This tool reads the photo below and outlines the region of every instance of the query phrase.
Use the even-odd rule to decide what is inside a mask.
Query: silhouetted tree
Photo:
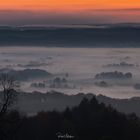
[[[0,100],[0,116],[4,115],[8,110],[14,103],[16,100],[17,94],[16,90],[19,86],[16,80],[11,76],[7,74],[1,74],[0,77],[0,87],[1,91]]]
[[[10,130],[14,130],[14,128],[11,129],[11,125],[12,127],[14,123],[15,123],[13,119],[14,118],[8,117],[12,114],[8,114],[10,113],[10,109],[14,103],[15,103],[17,98],[17,94],[16,90],[19,86],[19,85],[12,76],[10,76],[7,74],[1,74],[0,77],[0,139],[4,139],[4,140],[9,136],[10,136],[9,128]]]

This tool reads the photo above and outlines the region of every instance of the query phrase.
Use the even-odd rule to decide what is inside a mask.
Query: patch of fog
[[[139,56],[140,50],[139,48],[58,48],[52,47],[54,48],[40,47],[0,47],[0,68],[6,68],[4,67],[13,68],[19,70],[25,69],[27,68],[31,68],[35,69],[36,68],[45,70],[53,74],[53,77],[65,77],[66,72],[69,75],[67,79],[70,85],[69,87],[65,88],[51,88],[48,86],[44,88],[34,88],[29,86],[33,82],[41,82],[46,79],[39,79],[35,81],[30,81],[22,83],[21,89],[25,91],[32,91],[37,90],[43,92],[49,91],[50,90],[54,90],[62,92],[66,94],[76,94],[80,92],[87,93],[101,94],[109,96],[115,98],[127,98],[135,96],[140,96],[140,90],[136,90],[131,86],[136,83],[140,83],[140,67],[126,67],[128,68],[121,67],[115,68],[117,67],[102,67],[105,65],[116,63],[126,62],[128,63],[135,64],[139,65],[140,55]],[[95,85],[94,77],[97,73],[104,72],[117,71],[115,70],[123,72],[130,72],[134,75],[132,80],[128,80],[125,84],[123,83],[107,87],[100,87]]]
[[[25,90],[26,90],[30,92],[35,91],[41,91],[43,93],[47,93],[49,91],[54,91],[52,90],[63,93],[70,95],[76,95],[78,93],[86,93],[84,94],[92,93],[96,95],[100,95],[100,94],[108,96],[108,97],[124,99],[127,98],[136,97],[140,96],[140,92],[139,90],[135,90],[131,87],[126,87],[128,86],[123,87],[119,86],[115,86],[106,88],[102,88],[92,85],[94,86],[88,86],[86,87],[80,86],[73,89],[63,88],[65,89],[59,88],[53,88],[55,89],[49,88],[42,88],[44,89],[40,88],[40,89],[29,88],[28,89],[27,84],[26,87],[22,89]],[[29,84],[28,85],[29,87]]]

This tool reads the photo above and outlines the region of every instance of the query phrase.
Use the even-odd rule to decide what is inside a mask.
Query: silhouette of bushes
[[[140,139],[140,119],[134,114],[126,115],[117,111],[110,106],[106,106],[102,103],[98,102],[94,96],[91,100],[84,98],[79,105],[79,106],[72,108],[67,108],[62,112],[53,111],[49,112],[41,112],[39,113],[35,116],[31,117],[27,117],[23,120],[23,124],[16,136],[16,139],[25,140],[32,140],[30,139],[37,140],[55,140],[63,138],[58,136],[64,136],[63,139],[68,139],[71,135],[72,139],[81,140],[94,140],[92,139],[99,140],[136,140]]]
[[[112,72],[103,72],[95,75],[95,79],[128,79],[132,78],[132,73],[128,72],[129,73],[124,73],[116,71]]]

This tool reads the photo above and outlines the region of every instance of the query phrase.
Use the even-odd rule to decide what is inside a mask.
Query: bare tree
[[[15,102],[17,97],[17,93],[16,90],[19,86],[17,81],[11,76],[7,74],[1,74],[0,77],[0,94],[1,92],[0,97],[0,116],[4,115]]]

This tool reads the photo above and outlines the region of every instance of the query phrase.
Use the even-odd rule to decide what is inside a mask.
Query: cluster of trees
[[[132,78],[132,73],[128,72],[129,73],[124,73],[116,71],[112,72],[103,72],[95,75],[95,79],[128,79]]]
[[[108,82],[102,81],[98,82],[95,82],[95,85],[102,87],[107,87],[110,86],[106,83]]]
[[[121,62],[118,64],[115,63],[106,65],[104,66],[111,67],[138,67],[140,65],[136,64],[137,65],[133,64],[130,64],[126,62],[122,61],[124,62]]]
[[[21,140],[32,140],[30,139],[37,140],[44,140],[48,139],[55,140],[62,138],[66,139],[71,137],[72,139],[81,140],[89,139],[102,140],[118,140],[116,139],[122,140],[126,139],[128,140],[139,139],[140,137],[139,135],[140,131],[140,119],[136,117],[136,114],[126,115],[118,112],[110,106],[106,107],[103,103],[99,103],[96,99],[94,96],[91,100],[84,98],[78,106],[71,109],[66,107],[65,111],[61,112],[54,111],[48,112],[41,112],[36,115],[37,116],[29,117],[21,117],[17,112],[8,113],[5,117],[10,119],[8,120],[14,120],[14,124],[8,125],[4,124],[4,127],[2,126],[8,134],[6,138],[9,140],[12,138],[16,140],[20,139]],[[15,130],[14,132],[12,131]]]
[[[106,106],[102,103],[99,103],[95,97],[91,99],[83,98],[83,99],[78,106],[71,108],[67,108],[61,112],[55,111],[45,112],[41,112],[34,116],[30,117],[20,115],[17,111],[9,111],[9,109],[13,104],[15,100],[16,95],[15,88],[15,82],[10,78],[4,75],[0,80],[0,85],[2,90],[1,94],[0,111],[0,139],[3,140],[32,140],[30,139],[37,140],[45,140],[49,139],[53,140],[62,139],[91,140],[91,139],[100,140],[136,140],[140,139],[140,119],[134,114],[126,115],[117,111],[110,106]]]
[[[49,86],[52,88],[67,88],[68,87],[68,83],[67,79],[58,77],[56,77],[53,81],[51,85]]]
[[[38,82],[40,83],[33,83],[29,86],[36,88],[45,88],[46,84],[45,86],[45,83]]]
[[[139,139],[140,137],[139,132],[140,134],[140,119],[134,114],[128,115],[118,112],[110,106],[106,106],[102,103],[98,102],[94,96],[91,100],[84,98],[78,106],[71,109],[66,107],[65,111],[61,112],[54,111],[48,112],[42,112],[38,113],[38,115],[31,117],[24,118],[23,123],[23,124],[19,130],[15,138],[17,139],[24,140],[32,140],[30,139],[37,140],[45,140],[47,139],[56,140],[62,137],[66,139],[70,137],[77,140],[83,140],[87,139],[89,140],[93,139],[98,140],[123,140],[127,139],[128,140]]]

